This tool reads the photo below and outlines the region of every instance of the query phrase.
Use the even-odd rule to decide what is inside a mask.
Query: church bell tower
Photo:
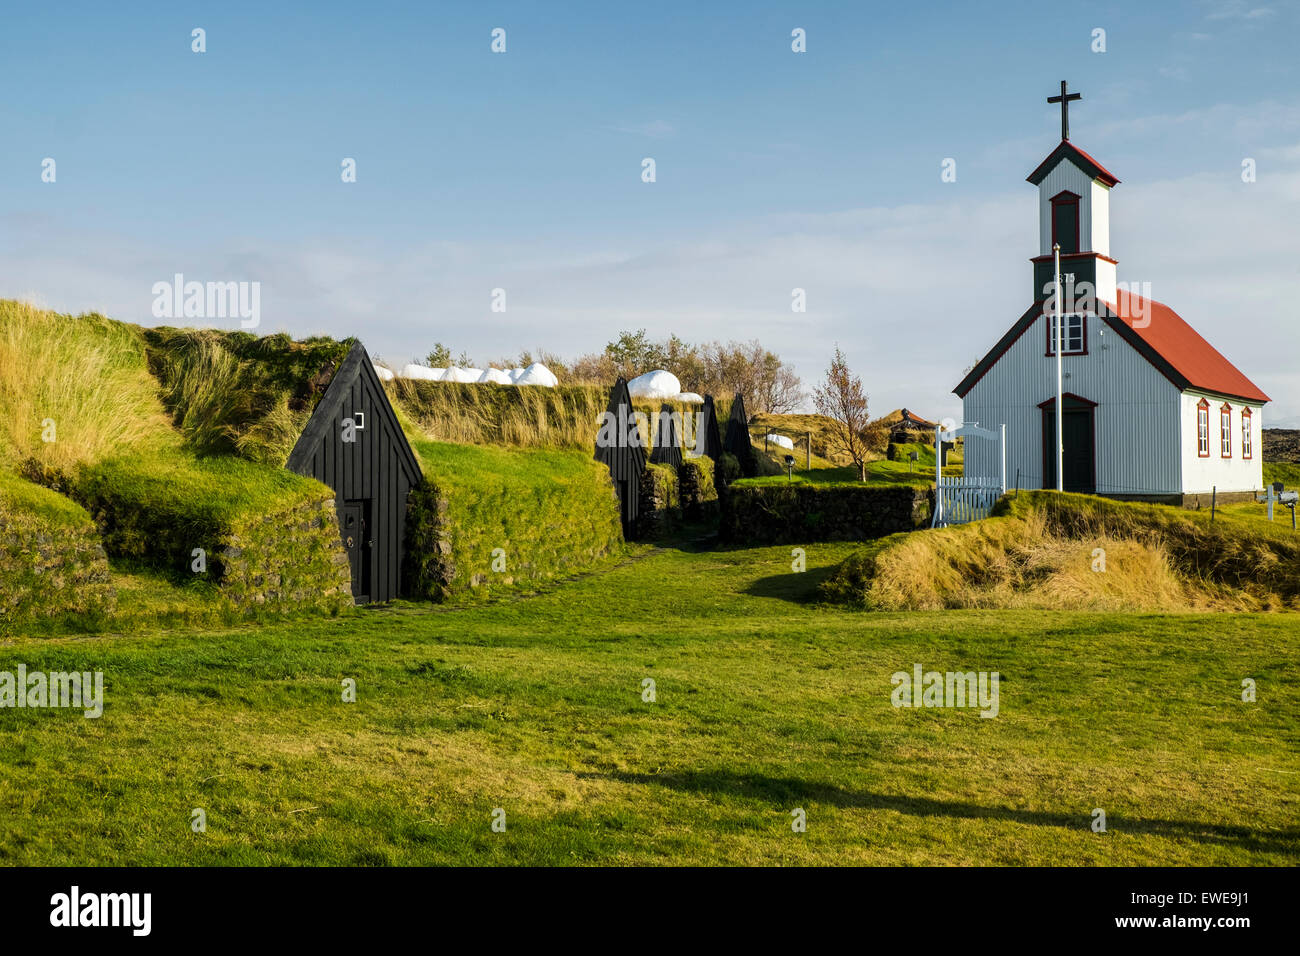
[[[1109,192],[1120,181],[1088,154],[1069,141],[1068,103],[1082,98],[1080,93],[1067,93],[1067,84],[1062,80],[1060,96],[1049,97],[1048,103],[1060,103],[1062,117],[1061,142],[1026,179],[1039,188],[1040,248],[1033,260],[1035,302],[1050,295],[1054,275],[1053,244],[1060,244],[1063,285],[1068,289],[1072,275],[1076,295],[1083,295],[1082,283],[1089,283],[1097,299],[1112,304],[1116,301],[1116,260],[1110,257],[1109,230]]]

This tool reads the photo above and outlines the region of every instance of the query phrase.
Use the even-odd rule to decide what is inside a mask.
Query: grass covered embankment
[[[845,561],[823,586],[826,598],[879,610],[905,610],[973,607],[1117,610],[1269,610],[1300,607],[1300,539],[1287,528],[1221,516],[1212,522],[1209,512],[1051,492],[1025,492],[1001,500],[991,518],[970,524],[892,536],[865,547]]]
[[[3,505],[10,529],[40,521],[42,508],[95,521],[60,539],[69,546],[24,551],[47,583],[82,579],[101,542],[129,594],[149,594],[143,605],[128,598],[123,620],[102,617],[109,604],[91,599],[96,588],[45,587],[41,628],[79,616],[87,629],[143,621],[154,611],[164,619],[190,615],[206,600],[214,612],[198,614],[200,621],[267,609],[308,608],[335,611],[351,603],[345,557],[341,555],[331,489],[275,465],[284,444],[268,453],[266,419],[296,394],[290,385],[319,360],[318,350],[293,348],[269,365],[253,362],[252,353],[279,354],[282,336],[262,340],[240,333],[146,330],[97,315],[61,315],[18,302],[0,301],[0,400],[13,412],[0,418],[0,470],[10,491]],[[16,588],[27,578],[11,568],[0,588]],[[163,382],[150,373],[150,363],[162,368]]]
[[[404,590],[406,597],[439,600],[484,596],[504,589],[525,590],[552,579],[592,568],[603,559],[625,554],[617,501],[607,468],[582,451],[483,447],[418,439],[413,443],[425,476],[424,485],[412,491],[408,522]]]

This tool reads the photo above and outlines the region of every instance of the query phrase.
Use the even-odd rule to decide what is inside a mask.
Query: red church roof
[[[1086,152],[1067,140],[1063,140],[1043,162],[1027,177],[1027,181],[1038,186],[1049,172],[1057,166],[1062,159],[1067,158],[1094,179],[1099,179],[1108,186],[1113,186],[1121,182]]]
[[[1251,401],[1268,402],[1270,398],[1167,305],[1120,290],[1117,294],[1117,303],[1106,303],[1118,320],[1169,365],[1185,383],[1180,388],[1193,388]]]
[[[1097,311],[1101,320],[1114,330],[1181,391],[1194,389],[1225,397],[1263,403],[1272,400],[1169,307],[1161,303],[1120,291],[1116,303],[1100,303]],[[999,341],[970,371],[953,390],[963,398],[1029,328],[1044,316],[1044,301],[1040,300],[1030,307]]]

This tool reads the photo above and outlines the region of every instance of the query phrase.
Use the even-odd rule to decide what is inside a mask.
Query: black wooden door
[[[1095,452],[1093,408],[1067,397],[1063,414],[1064,449],[1063,453],[1064,491],[1078,493],[1095,493]],[[1043,408],[1043,432],[1044,488],[1052,489],[1056,487],[1055,409],[1048,405]]]
[[[348,501],[339,506],[339,518],[341,537],[349,559],[354,600],[358,603],[368,603],[370,590],[371,556],[373,548],[368,515],[368,501]]]
[[[1063,418],[1064,452],[1063,462],[1064,488],[1067,492],[1094,493],[1094,447],[1091,409],[1072,410],[1066,407]]]

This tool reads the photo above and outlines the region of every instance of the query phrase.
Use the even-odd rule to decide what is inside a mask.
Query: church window
[[[1221,407],[1221,458],[1232,458],[1231,419],[1231,406],[1226,403]]]
[[[1052,242],[1059,245],[1061,255],[1073,254],[1080,252],[1079,229],[1079,197],[1067,191],[1059,194],[1051,200],[1052,206]]]
[[[1063,315],[1065,349],[1062,355],[1079,355],[1086,354],[1086,316],[1080,312]],[[1047,318],[1048,325],[1047,340],[1047,356],[1054,356],[1056,352],[1057,323],[1054,316],[1049,314]]]
[[[1252,421],[1253,417],[1251,409],[1243,409],[1241,416],[1242,440],[1242,455],[1243,459],[1249,460],[1253,458],[1253,444]]]
[[[1203,398],[1197,408],[1198,446],[1198,457],[1209,457],[1209,402]]]

